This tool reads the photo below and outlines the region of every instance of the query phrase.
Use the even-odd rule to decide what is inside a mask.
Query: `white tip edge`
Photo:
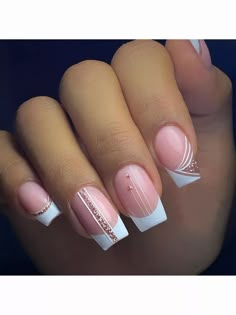
[[[48,226],[52,223],[52,221],[62,213],[57,207],[53,201],[47,211],[42,214],[35,216],[36,220],[43,224],[43,225]]]
[[[159,198],[158,204],[156,208],[152,213],[151,215],[144,217],[135,217],[131,216],[131,218],[140,231],[143,232],[167,220],[167,216],[162,203],[160,199]]]
[[[198,54],[200,53],[200,47],[199,40],[190,40],[191,43],[195,49]]]
[[[181,175],[167,169],[166,170],[172,179],[179,188],[183,187],[200,179],[201,178],[200,174],[199,176],[197,176]]]
[[[108,250],[112,245],[116,244],[108,237],[104,234],[101,234],[97,235],[91,235],[91,236],[100,246],[103,250]],[[113,230],[114,234],[115,234],[119,241],[124,238],[128,236],[129,234],[123,222],[120,217],[118,217],[118,221],[114,227]]]

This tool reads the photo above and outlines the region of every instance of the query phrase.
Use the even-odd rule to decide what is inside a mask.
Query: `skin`
[[[198,274],[209,266],[217,256],[221,248],[224,238],[234,194],[235,164],[231,106],[231,83],[228,77],[217,68],[213,66],[209,69],[204,65],[189,41],[167,41],[166,48],[153,41],[134,41],[122,46],[116,53],[110,65],[97,61],[85,61],[71,67],[65,72],[60,85],[60,99],[62,106],[54,100],[46,97],[33,98],[21,105],[16,115],[16,135],[10,135],[4,131],[0,131],[0,151],[5,153],[0,156],[0,187],[2,204],[18,235],[32,259],[41,272],[45,274]],[[129,163],[135,163],[144,167],[162,198],[168,217],[166,222],[143,233],[139,232],[128,217],[123,218],[130,235],[105,253],[92,241],[88,239],[85,231],[75,220],[68,204],[75,192],[84,184],[91,184],[102,190],[122,214],[127,215],[116,195],[113,182],[115,174],[121,166]],[[153,138],[156,132],[162,125],[170,122],[181,126],[191,142],[201,170],[202,179],[179,190],[165,172],[155,156],[153,146]],[[17,199],[16,192],[20,184],[29,179],[39,180],[64,212],[48,229],[26,216]],[[75,129],[79,136],[79,141],[68,121],[65,112],[69,115]],[[86,153],[79,145],[80,141],[86,146]]]

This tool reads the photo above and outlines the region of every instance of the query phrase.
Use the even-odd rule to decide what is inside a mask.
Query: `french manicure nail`
[[[194,158],[193,153],[192,147],[186,136],[180,128],[173,126],[168,125],[161,128],[158,132],[155,139],[154,143],[154,147],[158,158],[178,187],[182,187],[195,181],[200,179],[200,175],[199,170],[197,163]]]
[[[122,204],[129,215],[135,224],[141,232],[145,231],[156,225],[157,225],[165,221],[167,218],[164,208],[157,192],[151,180],[144,169],[137,165],[127,165],[118,171],[115,178],[115,188],[118,196]]]
[[[79,190],[75,195],[71,203],[71,207],[79,221],[83,226],[90,236],[100,245],[103,250],[106,250],[119,241],[127,236],[128,236],[128,232],[120,217],[110,202],[101,191],[94,187],[90,186],[86,186]]]
[[[54,219],[62,213],[57,207],[48,194],[38,183],[31,181],[23,183],[18,190],[18,197],[21,204],[27,213],[32,215],[40,222],[45,226],[49,226]]]
[[[190,41],[192,45],[196,51],[200,56],[205,66],[210,69],[212,65],[211,58],[208,47],[207,46],[204,40],[190,40]]]

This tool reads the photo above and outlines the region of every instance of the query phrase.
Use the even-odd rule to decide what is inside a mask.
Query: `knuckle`
[[[156,41],[152,40],[135,40],[124,44],[117,50],[112,59],[112,65],[120,64],[122,62],[127,59],[127,57],[131,58],[136,57],[134,58],[141,56],[141,57],[145,54],[146,56],[146,52],[152,50],[156,50],[154,51],[160,54],[158,55],[168,55],[166,48],[162,45]]]
[[[7,131],[3,130],[0,130],[0,146],[3,142],[3,144],[7,141],[11,141],[12,137],[11,133]]]
[[[74,84],[78,87],[83,87],[89,85],[90,85],[94,82],[95,82],[105,73],[111,71],[111,66],[104,62],[96,60],[86,60],[74,65],[67,69],[63,76],[61,80],[60,87],[60,91],[62,88],[66,88],[69,85]]]
[[[60,185],[56,185],[55,189],[61,189],[61,185],[63,185],[64,189],[69,191],[72,190],[78,181],[78,178],[82,178],[84,172],[86,172],[86,169],[82,168],[79,162],[78,161],[77,157],[73,157],[69,155],[65,154],[64,156],[60,158],[60,160],[56,162],[50,170],[47,170],[47,174],[46,172],[45,174],[43,170],[43,176],[48,179],[47,180],[49,184],[51,187],[55,186],[55,183],[60,183]],[[61,191],[57,193],[61,194]]]
[[[129,131],[121,127],[119,123],[109,123],[109,124],[106,129],[110,131],[108,132],[104,132],[96,136],[95,143],[93,151],[93,155],[96,160],[98,159],[100,160],[108,156],[112,161],[114,157],[116,161],[118,157],[125,154],[127,155],[127,149],[132,147],[130,146],[132,146],[134,142],[135,144],[134,137],[133,138]]]
[[[38,111],[42,109],[42,106],[49,108],[53,105],[58,105],[56,101],[53,99],[49,97],[45,96],[39,96],[31,98],[22,104],[21,104],[16,113],[16,128],[27,125],[30,121],[34,120],[37,116]]]

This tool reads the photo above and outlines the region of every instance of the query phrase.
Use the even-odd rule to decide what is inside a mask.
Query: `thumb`
[[[198,160],[202,170],[201,174],[204,180],[205,176],[205,184],[224,185],[227,178],[227,184],[233,186],[234,176],[232,176],[234,167],[234,146],[232,116],[232,85],[229,77],[219,69],[211,64],[211,57],[205,41],[170,40],[166,42],[166,47],[172,58],[174,64],[176,80],[179,88],[190,112],[198,139]]]
[[[177,83],[182,94],[192,115],[202,116],[211,115],[221,112],[222,107],[231,107],[232,86],[231,82],[227,75],[223,73],[220,69],[212,65],[211,60],[210,53],[204,40],[181,41],[175,40],[170,40],[166,42],[166,47],[172,58],[174,64]]]

